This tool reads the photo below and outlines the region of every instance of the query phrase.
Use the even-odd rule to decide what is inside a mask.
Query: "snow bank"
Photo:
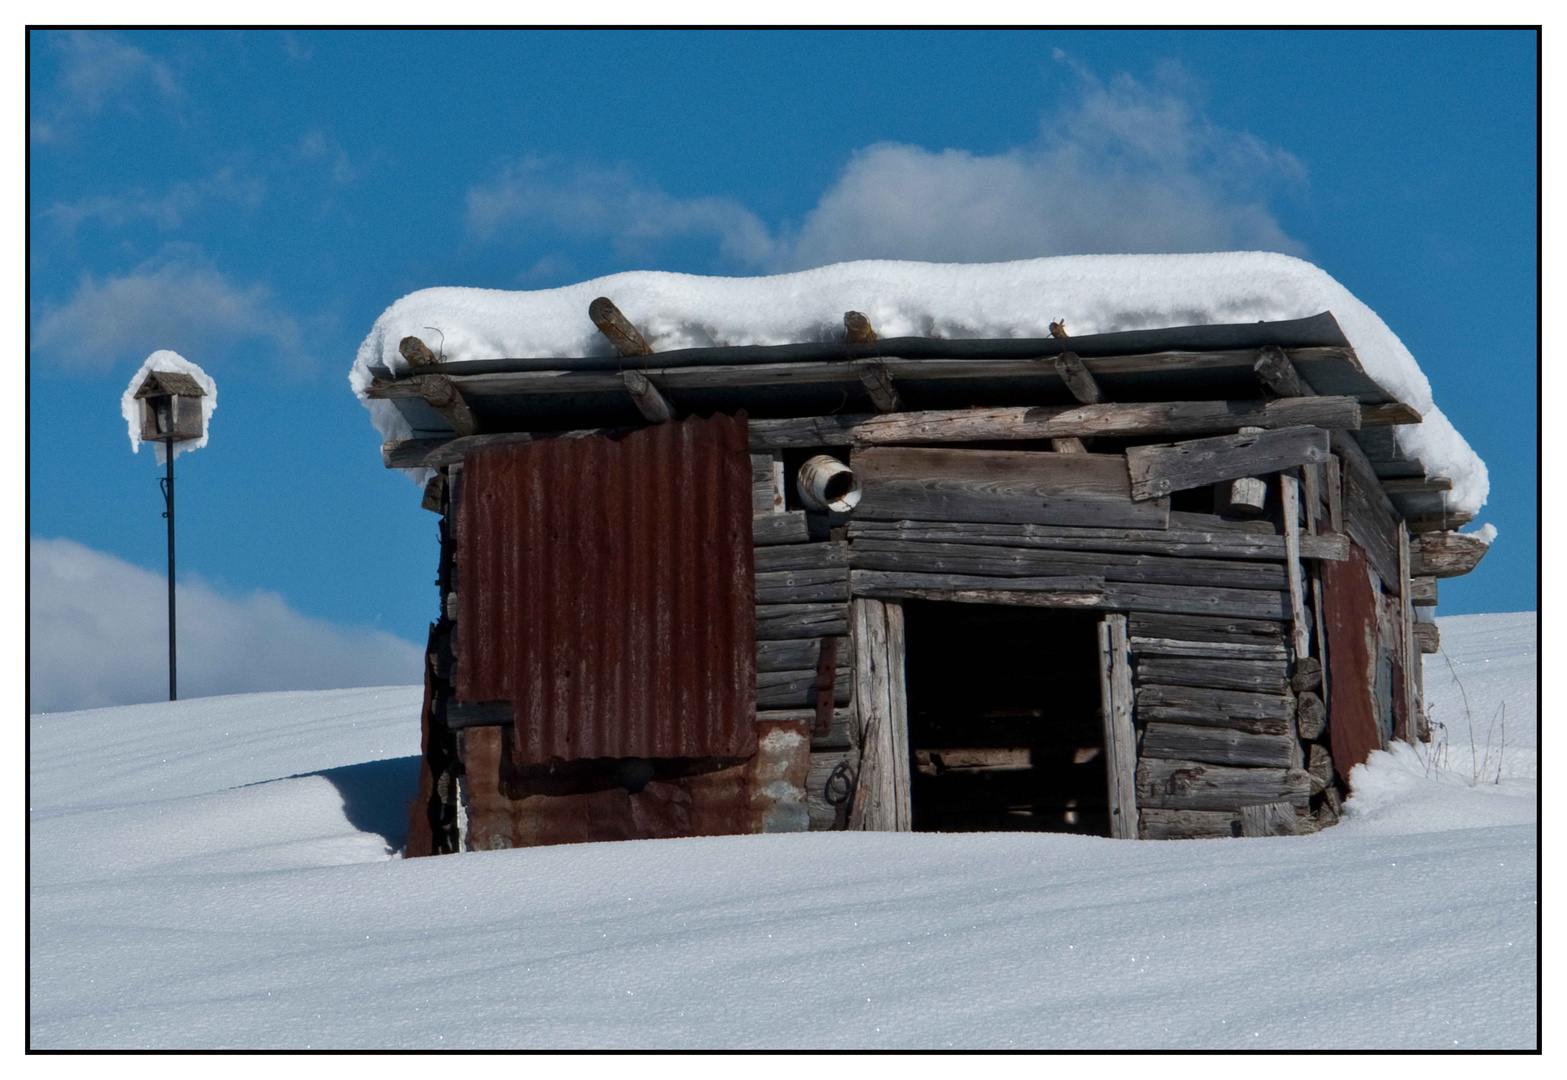
[[[360,348],[349,379],[384,438],[406,438],[409,429],[390,402],[364,400],[372,364],[405,371],[397,346],[403,335],[418,335],[448,361],[516,357],[608,355],[612,350],[587,317],[588,304],[599,295],[609,295],[659,351],[691,347],[838,341],[844,310],[862,310],[883,337],[920,336],[963,338],[1046,337],[1050,321],[1062,317],[1072,335],[1179,326],[1296,319],[1332,311],[1372,379],[1423,415],[1424,424],[1394,429],[1406,454],[1423,459],[1431,473],[1453,478],[1452,505],[1476,512],[1488,496],[1487,468],[1433,402],[1429,382],[1406,347],[1378,316],[1322,270],[1302,260],[1271,252],[1180,255],[1069,256],[990,264],[942,264],[865,260],[770,277],[719,278],[660,272],[627,272],[551,290],[520,292],[451,287],[426,289],[402,298],[383,313]]]
[[[140,435],[141,427],[140,408],[135,396],[148,373],[155,370],[187,374],[194,378],[204,392],[202,400],[203,432],[199,438],[174,443],[176,461],[180,454],[205,447],[208,442],[211,415],[215,411],[217,394],[215,382],[202,368],[170,350],[160,350],[152,353],[134,375],[122,397],[121,404],[122,415],[127,422],[133,453],[138,453],[142,441]],[[160,466],[166,463],[167,443],[154,443],[156,461]]]
[[[1372,756],[1344,824],[1311,837],[1144,843],[1050,834],[800,834],[590,844],[398,860],[419,747],[419,687],[209,699],[29,717],[29,1040],[34,1049],[107,1047],[204,1048],[946,1047],[1175,1048],[1534,1048],[1538,1033],[1536,783],[1509,771],[1500,787],[1455,782],[1404,751]],[[1440,621],[1472,700],[1499,700],[1532,719],[1533,613]]]

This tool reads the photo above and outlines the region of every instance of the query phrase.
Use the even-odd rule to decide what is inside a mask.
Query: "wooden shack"
[[[1201,326],[1029,339],[879,338],[865,315],[847,312],[841,342],[653,351],[627,316],[602,297],[585,313],[615,346],[614,355],[443,362],[416,336],[401,339],[406,372],[380,367],[367,395],[397,406],[414,435],[383,444],[386,467],[429,470],[423,505],[441,515],[440,612],[429,633],[422,784],[412,809],[409,855],[593,840],[807,830],[1062,831],[1142,840],[1313,832],[1338,820],[1350,768],[1393,740],[1425,740],[1420,654],[1436,651],[1436,580],[1472,570],[1486,544],[1454,531],[1472,516],[1447,507],[1448,480],[1401,453],[1391,431],[1422,418],[1369,377],[1331,312],[1293,321]]]

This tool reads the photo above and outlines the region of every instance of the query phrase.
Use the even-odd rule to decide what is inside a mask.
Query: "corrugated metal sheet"
[[[465,701],[509,700],[514,708],[517,764],[599,757],[750,757],[754,752],[754,577],[751,542],[751,475],[745,414],[654,425],[615,441],[602,437],[548,440],[481,450],[466,458],[457,513],[458,697]]]
[[[1369,564],[1362,547],[1352,543],[1346,561],[1322,561],[1325,625],[1328,641],[1330,702],[1329,707],[1330,749],[1336,771],[1346,776],[1353,766],[1365,762],[1372,750],[1381,748],[1374,698],[1377,648],[1378,601],[1368,576]]]

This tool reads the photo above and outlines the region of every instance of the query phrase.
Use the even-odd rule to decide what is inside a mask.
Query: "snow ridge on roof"
[[[407,371],[396,346],[404,335],[419,335],[446,361],[519,357],[608,355],[612,350],[586,315],[593,298],[608,295],[659,352],[692,347],[837,341],[846,309],[864,312],[881,337],[1014,338],[1048,337],[1050,322],[1060,318],[1073,336],[1164,327],[1286,320],[1332,311],[1371,378],[1424,416],[1423,424],[1394,428],[1404,454],[1422,459],[1429,473],[1452,478],[1449,506],[1475,512],[1486,502],[1489,486],[1487,468],[1432,400],[1430,384],[1407,348],[1374,312],[1321,269],[1294,257],[1264,251],[1208,254],[1067,256],[986,264],[857,261],[768,277],[726,278],[653,271],[626,272],[554,289],[524,292],[454,287],[424,289],[400,299],[380,316],[359,350],[349,380],[384,438],[405,438],[410,430],[391,402],[365,399],[373,365]]]

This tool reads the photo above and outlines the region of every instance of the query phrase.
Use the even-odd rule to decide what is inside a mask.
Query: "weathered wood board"
[[[1168,500],[1132,501],[1125,460],[1121,455],[878,447],[854,451],[850,462],[862,485],[862,498],[854,514],[858,519],[990,522],[1164,529],[1168,523]]]
[[[1260,734],[1293,735],[1296,704],[1293,695],[1256,694],[1239,691],[1154,684],[1144,684],[1137,687],[1137,720],[1143,724],[1157,720],[1231,728]]]
[[[1179,810],[1143,808],[1140,812],[1140,837],[1151,840],[1174,839],[1202,839],[1233,838],[1241,835],[1240,811]]]
[[[1221,481],[1264,475],[1300,465],[1321,463],[1329,456],[1329,432],[1310,425],[1174,443],[1128,447],[1126,461],[1131,483],[1131,498],[1139,500],[1150,500]]]
[[[756,639],[818,638],[848,634],[848,605],[841,603],[813,603],[809,604],[763,604],[756,607]]]
[[[1151,637],[1134,637],[1130,643],[1133,654],[1142,657],[1191,658],[1227,660],[1251,660],[1284,661],[1288,658],[1282,644],[1191,641]]]
[[[849,563],[856,569],[1010,577],[1079,575],[1102,577],[1107,581],[1118,581],[1257,589],[1279,591],[1287,587],[1283,566],[1273,562],[1169,557],[1103,552],[1028,548],[866,537],[853,541]]]
[[[803,639],[763,640],[757,642],[756,671],[793,671],[816,670],[823,640],[819,638]],[[842,669],[850,667],[850,651],[847,637],[835,637],[838,644],[836,655],[836,666]]]
[[[926,574],[854,569],[851,573],[852,595],[896,599],[922,599],[1139,612],[1164,612],[1203,615],[1232,615],[1247,619],[1288,619],[1287,596],[1274,591],[1113,582],[1083,577],[996,578],[974,575]]]
[[[1133,725],[1134,697],[1128,654],[1128,642],[1125,615],[1111,614],[1101,619],[1098,629],[1101,701],[1107,780],[1107,796],[1112,839],[1134,839],[1138,837],[1135,773],[1135,765],[1138,749]]]
[[[1284,661],[1199,658],[1144,657],[1138,660],[1136,669],[1139,682],[1179,686],[1200,687],[1282,695],[1288,692],[1290,685],[1287,665]]]
[[[758,546],[789,544],[803,544],[810,539],[809,528],[804,511],[788,511],[790,512],[758,514],[753,516],[753,545]]]
[[[1278,622],[1237,618],[1213,618],[1134,611],[1129,618],[1129,631],[1134,638],[1164,638],[1195,642],[1221,642],[1274,644],[1282,642],[1282,628]]]
[[[1158,809],[1239,810],[1248,806],[1281,802],[1303,807],[1309,805],[1310,777],[1304,770],[1277,768],[1239,768],[1188,761],[1145,758],[1140,761],[1137,772],[1138,800],[1141,807]]]
[[[1177,515],[1172,513],[1169,530],[1119,529],[971,522],[880,521],[853,519],[848,526],[848,536],[853,543],[897,541],[1109,553],[1226,560],[1262,560],[1282,563],[1285,556],[1285,537],[1271,532],[1249,532],[1217,527],[1205,530],[1176,528]],[[1341,534],[1330,533],[1301,537],[1301,558],[1341,560],[1347,556],[1349,539]],[[1211,518],[1216,527],[1223,519]],[[1192,519],[1203,515],[1179,515]]]
[[[1462,576],[1472,571],[1489,549],[1489,545],[1475,536],[1448,531],[1427,533],[1410,541],[1411,575],[1444,578]]]
[[[833,567],[847,568],[849,564],[848,544],[840,541],[792,544],[762,548],[755,551],[753,555],[755,571],[759,574],[768,572],[823,569]]]
[[[1218,727],[1154,722],[1146,723],[1140,744],[1142,757],[1195,761],[1230,766],[1267,766],[1285,768],[1293,765],[1300,752],[1295,739],[1288,735],[1266,735]]]
[[[813,569],[778,570],[755,573],[754,597],[757,604],[795,604],[837,601],[847,602],[849,598],[848,569],[841,567],[826,567]]]
[[[813,668],[806,671],[760,671],[756,673],[756,701],[758,709],[772,710],[798,708],[814,705],[817,693],[817,671]],[[838,668],[836,672],[834,688],[834,705],[845,705],[850,701],[852,690],[852,671],[846,668]]]

